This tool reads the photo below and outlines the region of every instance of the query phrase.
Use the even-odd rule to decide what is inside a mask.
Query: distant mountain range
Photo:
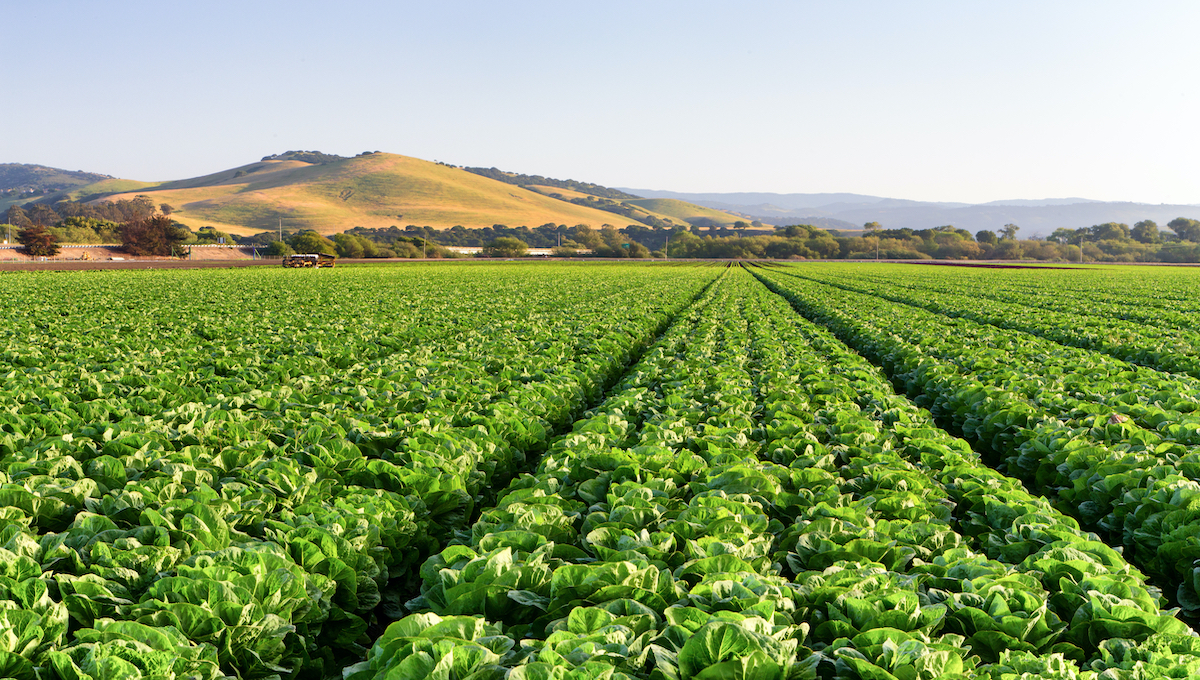
[[[983,229],[996,230],[1010,223],[1019,225],[1021,237],[1046,236],[1060,228],[1074,229],[1109,222],[1132,224],[1147,219],[1155,221],[1161,226],[1178,217],[1200,219],[1200,206],[1099,201],[1081,198],[999,200],[981,204],[915,201],[849,193],[786,194],[772,193],[688,193],[618,187],[618,190],[650,198],[672,198],[722,210],[774,225],[806,223],[825,228],[860,230],[865,223],[874,221],[889,229],[907,228],[924,229],[948,224],[974,232]]]

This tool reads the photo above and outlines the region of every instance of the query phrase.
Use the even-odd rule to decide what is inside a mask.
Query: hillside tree
[[[19,228],[23,228],[28,226],[33,223],[29,218],[25,210],[19,205],[13,204],[9,208],[6,214],[5,222]]]
[[[60,216],[51,208],[44,204],[36,203],[30,206],[28,213],[31,222],[40,226],[52,226],[60,221]]]

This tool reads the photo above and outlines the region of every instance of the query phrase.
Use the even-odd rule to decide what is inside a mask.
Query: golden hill
[[[702,206],[677,199],[626,199],[625,203],[645,210],[651,213],[665,216],[697,226],[732,226],[735,222],[747,219],[719,210]]]
[[[628,212],[627,218],[640,221],[644,218],[653,218],[669,225],[687,227],[730,226],[744,218],[725,212],[676,199],[606,199],[559,187],[529,184],[528,188],[548,196],[559,198],[568,201],[584,201],[622,205]]]
[[[205,226],[244,235],[277,228],[281,219],[285,230],[312,229],[327,235],[358,226],[372,228],[412,225],[446,228],[454,226],[483,227],[495,224],[533,227],[548,223],[624,226],[627,220],[618,215],[561,201],[529,190],[476,175],[454,167],[394,154],[376,153],[323,163],[310,163],[297,160],[267,160],[205,176],[160,184],[104,197],[113,200],[145,194],[156,204],[167,203],[174,207],[171,217],[195,230]]]

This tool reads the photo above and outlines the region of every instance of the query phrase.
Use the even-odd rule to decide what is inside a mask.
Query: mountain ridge
[[[652,197],[675,198],[744,215],[777,226],[822,220],[843,222],[848,229],[860,229],[866,222],[878,222],[886,229],[927,229],[948,224],[971,231],[998,230],[1010,222],[1022,227],[1021,237],[1047,236],[1058,228],[1075,229],[1111,222],[1131,224],[1148,219],[1162,225],[1178,217],[1200,219],[1200,204],[1150,204],[1077,198],[1009,199],[978,204],[920,201],[848,193],[784,194],[745,192],[716,193],[708,192],[679,192],[617,187],[621,191]],[[739,203],[738,200],[760,201],[756,203]]]

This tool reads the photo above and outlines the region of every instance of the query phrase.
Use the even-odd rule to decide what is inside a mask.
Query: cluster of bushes
[[[462,256],[445,246],[484,247],[483,257],[517,257],[525,254],[529,247],[553,248],[556,255],[571,256],[590,251],[593,256],[616,258],[647,258],[652,256],[650,249],[625,231],[608,225],[597,231],[586,225],[573,226],[547,224],[533,229],[502,225],[473,229],[458,226],[444,230],[410,225],[403,229],[396,227],[371,229],[356,227],[330,237],[321,236],[315,231],[285,232],[282,243],[277,232],[265,232],[238,239],[239,244],[263,247],[269,256],[283,256],[294,252],[307,253],[323,252],[341,257],[360,258],[450,258]]]
[[[32,203],[10,206],[5,215],[5,222],[19,228],[25,228],[31,225],[53,227],[69,218],[79,218],[104,222],[124,223],[146,218],[160,212],[168,215],[173,210],[167,203],[157,207],[149,197],[141,195],[134,198],[100,202],[95,204],[66,200],[53,203]]]
[[[984,230],[974,233],[948,225],[924,230],[884,229],[872,222],[861,235],[850,236],[808,225],[782,226],[767,234],[750,228],[653,228],[635,224],[619,229],[607,224],[597,231],[586,225],[543,225],[534,228],[497,225],[481,228],[455,227],[443,230],[412,225],[382,229],[354,228],[321,243],[324,250],[315,250],[317,241],[308,242],[303,251],[291,244],[301,234],[293,234],[285,239],[297,252],[328,252],[344,257],[422,257],[422,244],[428,257],[454,257],[441,246],[485,247],[484,256],[511,257],[523,255],[528,247],[551,248],[555,256],[588,255],[607,258],[820,259],[906,259],[1079,261],[1082,236],[1084,261],[1135,261],[1200,262],[1200,221],[1178,218],[1167,225],[1174,231],[1160,231],[1152,221],[1141,221],[1133,227],[1111,222],[1078,230],[1060,230],[1046,239],[1017,240],[1018,226],[1009,224],[997,232]],[[275,233],[265,232],[241,242],[267,245],[278,240]]]
[[[418,237],[402,237],[382,243],[353,232],[341,233],[328,237],[311,230],[284,232],[282,242],[277,232],[265,232],[238,239],[240,245],[260,247],[262,254],[272,257],[283,257],[297,253],[323,253],[344,258],[452,258],[460,255],[439,245]]]
[[[519,186],[546,186],[566,189],[586,194],[613,199],[635,199],[640,197],[596,184],[571,180],[559,180],[538,175],[527,175],[502,171],[495,168],[467,167],[460,167],[465,171],[499,181]]]

